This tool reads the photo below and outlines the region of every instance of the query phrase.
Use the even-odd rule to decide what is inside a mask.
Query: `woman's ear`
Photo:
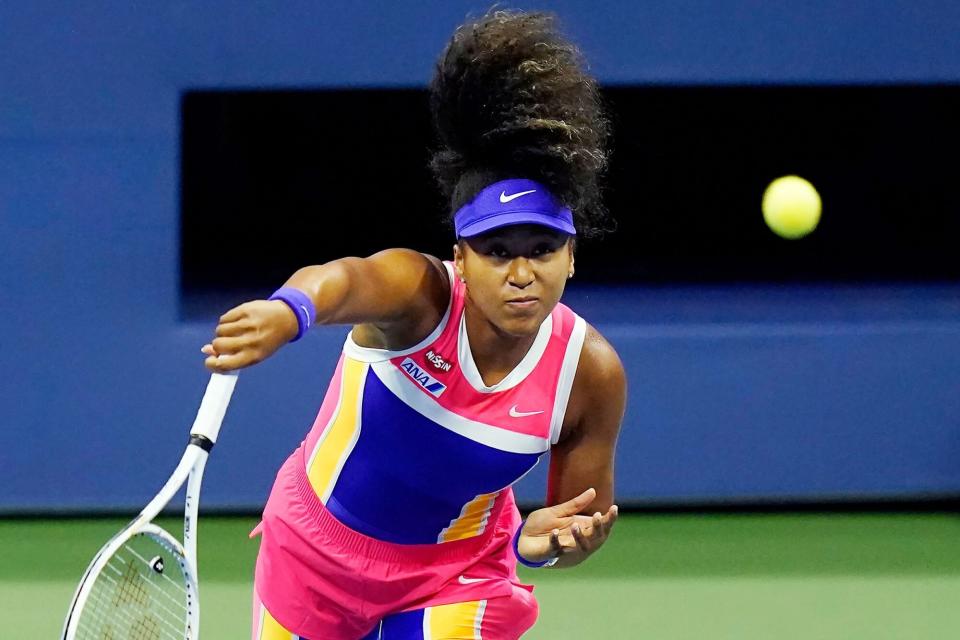
[[[459,242],[453,245],[454,264],[455,276],[462,282],[466,281],[465,280],[463,269],[463,254]]]

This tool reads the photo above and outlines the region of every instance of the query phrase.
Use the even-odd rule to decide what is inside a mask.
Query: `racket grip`
[[[216,373],[212,374],[195,420],[190,432],[192,436],[201,436],[215,443],[233,392],[237,379],[237,372],[230,372],[225,374]]]

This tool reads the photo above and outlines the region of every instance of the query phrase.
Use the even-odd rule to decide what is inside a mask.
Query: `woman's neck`
[[[526,336],[516,336],[505,333],[487,320],[479,310],[475,308],[468,297],[464,310],[466,330],[472,357],[485,386],[494,386],[504,379],[523,359],[535,341],[537,334]]]

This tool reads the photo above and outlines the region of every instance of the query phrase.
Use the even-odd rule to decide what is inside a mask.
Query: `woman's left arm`
[[[583,561],[606,541],[617,518],[617,508],[614,504],[614,457],[617,439],[625,408],[626,382],[623,366],[612,346],[593,328],[589,326],[567,410],[573,419],[565,425],[559,441],[552,447],[546,503],[552,506],[531,513],[517,542],[517,550],[524,559],[533,563],[558,556],[557,567],[573,566]]]

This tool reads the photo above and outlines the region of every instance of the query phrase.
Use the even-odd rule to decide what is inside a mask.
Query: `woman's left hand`
[[[564,503],[532,512],[525,521],[517,546],[520,556],[532,562],[540,562],[555,557],[559,558],[557,566],[572,566],[581,562],[606,541],[618,517],[618,507],[612,504],[605,514],[597,512],[591,516],[579,515],[596,498],[596,491],[591,487],[578,496]]]

